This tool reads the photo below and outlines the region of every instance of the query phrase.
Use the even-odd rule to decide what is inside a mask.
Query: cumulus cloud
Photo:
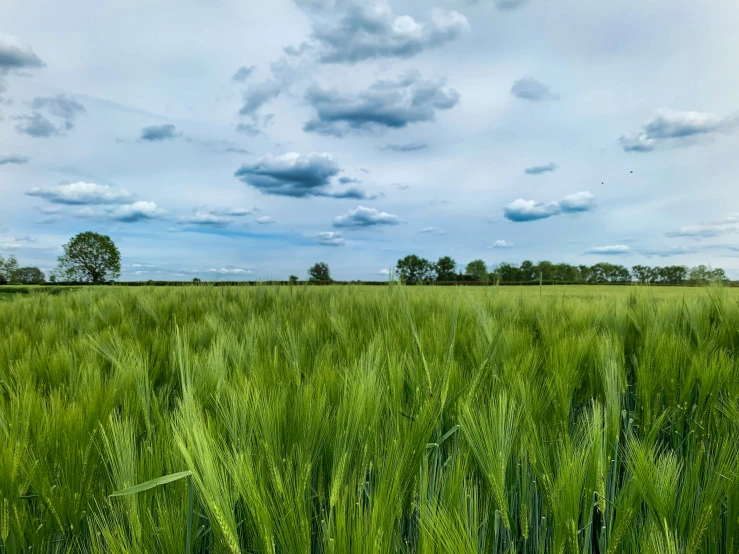
[[[389,273],[391,273],[389,269],[382,269],[377,272],[378,275],[382,275],[386,276],[391,274]]]
[[[435,233],[440,232],[438,228],[433,226],[429,226],[423,228],[418,232],[423,234],[427,233]]]
[[[426,49],[440,46],[457,38],[470,26],[466,18],[460,12],[432,9],[429,20],[421,22],[408,15],[396,15],[389,4],[384,0],[344,2],[345,9],[337,20],[333,18],[320,18],[314,22],[312,36],[319,46],[319,60],[325,63],[354,63],[366,60],[391,57],[400,58],[411,58]]]
[[[355,186],[341,190],[331,189],[331,180],[342,172],[335,158],[329,153],[319,153],[301,154],[292,152],[274,157],[271,153],[258,159],[255,163],[242,165],[233,175],[240,180],[265,194],[301,198],[320,196],[327,197],[362,199],[368,196]]]
[[[532,77],[526,77],[516,80],[510,90],[511,94],[517,98],[529,101],[540,101],[555,100],[559,99],[559,95],[553,93],[547,85]]]
[[[64,184],[53,187],[44,188],[34,187],[26,195],[39,197],[56,204],[81,205],[108,204],[125,204],[132,203],[135,199],[135,195],[124,189],[118,189],[105,185],[83,182]]]
[[[341,232],[320,232],[316,237],[316,242],[321,245],[328,246],[342,246],[345,242]]]
[[[252,66],[242,66],[236,71],[232,77],[232,80],[238,82],[243,82],[249,78],[256,68],[253,64]]]
[[[504,216],[511,221],[522,222],[548,218],[562,212],[558,202],[554,201],[546,203],[539,202],[532,200],[517,199],[504,207]]]
[[[126,204],[114,206],[87,206],[79,210],[73,214],[75,217],[84,218],[106,220],[129,223],[158,219],[162,217],[166,214],[165,210],[159,208],[154,202],[148,201],[137,201],[130,204]]]
[[[339,228],[360,228],[387,225],[396,225],[401,222],[398,216],[359,205],[356,209],[350,211],[346,214],[336,217],[333,221],[333,226]]]
[[[692,111],[684,111],[666,108],[662,108],[657,110],[651,120],[645,124],[640,132],[624,135],[618,139],[625,152],[648,152],[670,146],[683,146],[691,143],[689,139],[716,133],[729,133],[735,130],[739,124],[739,117],[722,117],[714,114]]]
[[[518,222],[525,222],[548,218],[557,215],[564,213],[569,213],[586,212],[595,208],[595,200],[593,195],[586,191],[565,196],[561,201],[541,202],[531,200],[517,199],[504,207],[504,216],[511,221]]]
[[[384,151],[399,152],[410,152],[419,151],[427,148],[429,144],[425,143],[416,142],[412,143],[400,144],[387,144],[380,149]]]
[[[162,125],[146,126],[141,129],[140,140],[152,142],[173,139],[180,135],[176,132],[176,127],[172,124],[164,124]]]
[[[273,223],[274,221],[271,217],[267,216],[261,216],[255,220],[257,224],[263,225],[267,225]]]
[[[568,195],[567,195],[558,203],[563,213],[572,213],[589,211],[595,208],[595,200],[593,195],[587,191],[583,191]]]
[[[15,164],[21,165],[26,164],[30,161],[30,158],[26,156],[12,155],[6,155],[4,156],[0,156],[0,166],[4,165]]]
[[[598,246],[590,248],[586,253],[590,254],[603,255],[624,255],[630,253],[631,249],[625,245],[610,245],[606,246]]]
[[[492,244],[492,248],[499,249],[510,248],[514,246],[514,244],[508,241],[504,240],[497,240]]]
[[[0,75],[4,75],[11,71],[45,67],[46,65],[34,52],[30,46],[20,41],[17,37],[8,34],[0,33]]]
[[[537,175],[549,172],[552,172],[558,169],[558,165],[552,162],[546,164],[535,166],[528,167],[524,170],[526,174],[533,175]]]
[[[438,111],[452,109],[459,101],[460,95],[455,89],[445,87],[445,81],[441,79],[431,80],[422,78],[418,72],[410,72],[394,80],[382,80],[378,81],[365,90],[355,94],[324,89],[316,86],[309,87],[305,94],[306,101],[316,110],[316,117],[305,124],[303,128],[307,132],[313,132],[324,135],[343,136],[350,132],[354,132],[405,128],[408,124],[433,121]]]

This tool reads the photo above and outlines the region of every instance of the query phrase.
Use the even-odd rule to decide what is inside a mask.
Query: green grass
[[[190,543],[192,552],[299,554],[584,553],[739,553],[739,290],[644,287],[266,287],[87,288],[56,296],[42,290],[0,301],[0,552],[182,553]]]

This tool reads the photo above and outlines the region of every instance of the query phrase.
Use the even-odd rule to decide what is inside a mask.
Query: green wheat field
[[[739,553],[739,290],[724,288],[602,287],[388,287],[88,287],[59,293],[4,294],[0,304],[0,552],[359,554],[506,553]]]

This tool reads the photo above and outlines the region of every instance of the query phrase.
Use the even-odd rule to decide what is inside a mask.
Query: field
[[[0,552],[361,554],[502,553],[739,553],[739,290],[722,288],[592,287],[209,287],[93,287],[59,293],[3,294],[0,312]]]

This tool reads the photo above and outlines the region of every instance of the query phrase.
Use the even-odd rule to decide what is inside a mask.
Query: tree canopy
[[[68,281],[74,281],[98,283],[102,283],[112,278],[116,278],[120,276],[121,269],[120,252],[110,237],[92,232],[83,232],[72,238],[67,244],[63,245],[64,253],[58,260],[59,265],[58,272]]]
[[[487,265],[484,260],[478,259],[472,261],[467,264],[465,272],[469,276],[474,280],[477,281],[485,282],[489,280]]]
[[[423,281],[428,281],[432,280],[436,277],[434,264],[425,259],[414,254],[409,255],[402,259],[398,260],[397,265],[398,274],[401,280],[414,282]]]
[[[18,270],[18,262],[15,256],[10,256],[7,260],[0,255],[0,284],[6,284],[12,281],[14,273]]]
[[[45,274],[37,267],[24,267],[18,269],[13,273],[12,282],[20,284],[31,285],[45,283]]]
[[[324,262],[320,262],[313,265],[308,271],[309,281],[314,282],[331,282],[332,280],[330,275],[330,271],[328,265]]]

